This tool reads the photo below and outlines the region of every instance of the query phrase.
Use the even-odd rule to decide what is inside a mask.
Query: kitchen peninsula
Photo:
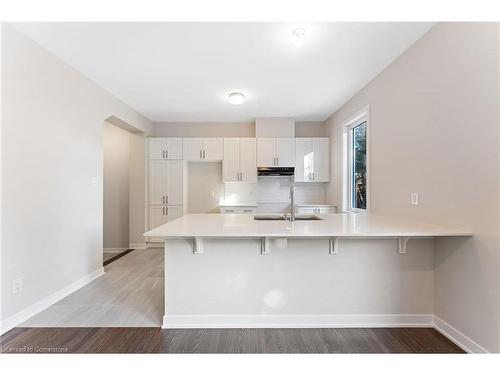
[[[300,215],[295,222],[284,220],[255,220],[254,214],[189,214],[147,232],[146,237],[161,238],[165,244],[165,312],[163,328],[260,327],[413,326],[427,326],[432,324],[433,298],[434,237],[457,237],[459,241],[466,241],[472,234],[468,232],[434,225],[369,214],[340,214],[318,215],[312,220],[301,220]]]

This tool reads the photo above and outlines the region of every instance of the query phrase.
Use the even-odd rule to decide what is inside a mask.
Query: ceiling
[[[291,117],[305,121],[322,121],[336,110],[431,28],[433,23],[333,23],[311,24],[269,23],[16,23],[14,26],[101,86],[150,119],[159,122],[248,122],[257,117],[276,116]],[[226,95],[234,91],[245,93],[246,101],[241,105],[230,105]],[[299,39],[291,32],[297,27],[303,27],[307,33]]]

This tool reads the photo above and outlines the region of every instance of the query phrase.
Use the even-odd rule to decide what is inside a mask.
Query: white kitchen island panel
[[[165,307],[164,328],[268,327],[407,326],[424,326],[432,324],[433,304],[433,284],[434,254],[433,239],[417,239],[409,243],[407,254],[401,255],[396,252],[394,239],[357,239],[341,240],[341,251],[333,256],[328,252],[328,239],[288,239],[286,248],[281,240],[270,240],[270,254],[261,256],[261,243],[260,239],[212,238],[203,240],[203,253],[193,256],[193,239],[165,239]]]

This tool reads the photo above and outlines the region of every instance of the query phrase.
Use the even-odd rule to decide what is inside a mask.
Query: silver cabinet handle
[[[162,214],[164,217],[165,213],[165,207],[162,207]]]
[[[165,158],[165,152],[163,149],[162,154],[162,158]]]
[[[205,155],[205,150],[203,150],[203,158],[204,160],[206,156]]]
[[[168,158],[168,150],[165,150],[165,158],[169,159]]]
[[[165,197],[163,194],[162,199],[162,204],[165,204]]]
[[[165,198],[165,204],[168,204],[168,195],[166,195]]]
[[[276,165],[279,166],[279,157],[276,158],[277,162]]]
[[[240,181],[242,181],[242,172],[240,172]]]
[[[168,207],[165,207],[165,214],[167,217],[169,213],[168,212]]]
[[[312,180],[315,180],[315,175],[313,171],[312,174]]]

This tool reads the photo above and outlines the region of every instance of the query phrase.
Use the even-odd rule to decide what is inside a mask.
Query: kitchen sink
[[[289,219],[289,215],[254,215],[254,220],[260,220],[264,221],[269,220],[280,221],[284,221]],[[324,220],[320,217],[315,215],[299,214],[295,216],[295,220],[298,221],[304,221],[309,220],[307,221],[316,220]]]
[[[279,221],[279,220],[283,221],[286,220],[285,215],[254,215],[254,220],[274,220]]]
[[[321,217],[314,215],[300,214],[295,216],[295,220],[300,220],[298,221],[305,220],[323,220]]]

